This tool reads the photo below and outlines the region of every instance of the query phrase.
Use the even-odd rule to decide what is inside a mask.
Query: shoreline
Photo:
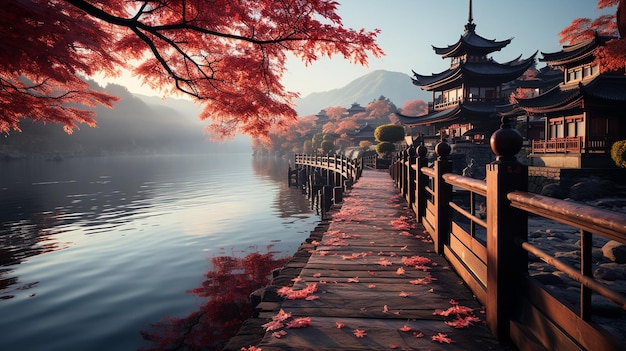
[[[297,278],[311,256],[311,252],[315,247],[311,242],[320,240],[328,228],[332,220],[332,215],[341,208],[341,204],[336,204],[326,213],[331,218],[321,219],[317,226],[312,230],[307,238],[300,245],[289,261],[282,267],[274,271],[273,277],[268,285],[255,291],[250,294],[250,298],[253,306],[253,316],[245,320],[237,334],[230,339],[222,350],[225,351],[239,351],[252,345],[257,345],[263,338],[267,331],[261,326],[266,323],[281,309],[283,298],[277,294],[277,290],[293,283],[292,279]]]

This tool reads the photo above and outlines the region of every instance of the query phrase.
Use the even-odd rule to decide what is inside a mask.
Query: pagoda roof
[[[539,70],[536,76],[532,78],[526,79],[518,79],[511,83],[511,87],[528,88],[551,88],[563,82],[563,71],[546,66]]]
[[[497,106],[492,103],[468,103],[464,104],[459,104],[452,108],[439,111],[435,111],[421,116],[407,116],[397,112],[396,115],[402,124],[410,126],[426,125],[449,122],[453,121],[458,122],[471,121],[477,123],[486,120],[491,120],[497,116]]]
[[[414,76],[413,80],[413,84],[419,86],[428,91],[437,90],[445,90],[460,86],[463,83],[471,82],[477,86],[489,86],[509,82],[520,76],[530,67],[534,64],[535,54],[530,57],[521,61],[518,59],[501,64],[491,59],[484,62],[464,62],[454,67],[452,67],[442,72],[431,75],[421,75],[413,71]]]
[[[587,81],[582,81],[577,84],[562,84],[555,87],[543,94],[533,98],[524,99],[520,98],[516,99],[517,103],[528,113],[535,114],[548,114],[554,112],[563,112],[569,110],[583,108],[583,101],[595,102],[601,105],[613,105],[617,108],[623,109],[626,105],[626,76],[618,75],[600,75],[595,78]]]
[[[592,59],[596,48],[603,45],[608,41],[617,38],[612,36],[601,36],[596,33],[593,38],[582,41],[572,45],[563,46],[561,51],[550,53],[541,52],[543,57],[538,60],[542,62],[546,62],[550,67],[555,67],[571,65],[584,60]]]
[[[475,25],[469,22],[466,26],[466,30],[455,44],[450,45],[446,47],[438,47],[432,46],[435,53],[443,58],[456,57],[467,55],[474,56],[484,56],[495,51],[499,51],[511,42],[512,38],[503,41],[489,40],[479,35],[474,31]]]

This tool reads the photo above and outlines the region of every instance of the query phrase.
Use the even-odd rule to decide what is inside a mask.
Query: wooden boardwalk
[[[276,329],[267,331],[260,342],[253,344],[265,351],[288,350],[513,350],[510,346],[500,345],[484,324],[484,314],[480,305],[444,259],[433,252],[433,245],[394,186],[389,174],[383,171],[365,170],[362,177],[346,197],[340,209],[333,213],[326,229],[316,237],[315,232],[305,245],[310,256],[294,260],[274,282],[274,290],[265,291],[266,299],[258,306],[261,311],[257,325],[266,323],[276,317],[281,309],[291,316],[285,320],[274,323]],[[273,303],[266,297],[272,293],[292,295]],[[456,328],[447,324],[473,320],[472,325],[465,328]],[[457,305],[457,310],[444,317],[440,312]],[[303,328],[287,328],[288,323],[294,322]],[[296,276],[293,282],[284,278]],[[292,284],[290,288],[282,287]]]

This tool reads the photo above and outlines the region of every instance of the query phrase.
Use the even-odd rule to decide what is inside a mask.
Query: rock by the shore
[[[590,177],[573,184],[569,190],[569,197],[576,201],[583,201],[605,196],[609,195],[615,190],[615,184],[609,180],[596,177]]]
[[[603,255],[611,261],[620,264],[626,264],[626,245],[613,240],[606,243],[602,248]]]

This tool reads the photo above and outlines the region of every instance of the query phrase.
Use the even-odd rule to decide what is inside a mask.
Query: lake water
[[[285,163],[255,159],[247,153],[203,156],[148,156],[64,159],[60,161],[22,160],[0,163],[0,350],[131,350],[152,345],[143,341],[139,332],[169,316],[184,317],[195,309],[202,301],[185,291],[199,286],[209,267],[208,259],[219,254],[243,255],[271,244],[285,255],[293,254],[320,219],[310,211],[308,201],[296,190],[287,186]]]

